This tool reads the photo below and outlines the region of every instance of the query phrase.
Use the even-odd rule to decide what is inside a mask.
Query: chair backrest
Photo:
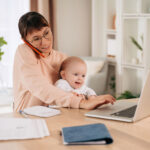
[[[86,67],[91,70],[89,72],[88,70],[89,74],[88,72],[85,83],[88,87],[92,88],[97,94],[98,95],[105,94],[106,90],[107,81],[108,65],[107,59],[103,57],[93,57],[87,56],[89,57],[79,57],[82,59],[86,62],[88,66]],[[92,65],[89,64],[92,62]],[[92,69],[96,68],[95,69],[95,70]],[[99,71],[97,70],[100,69]],[[96,63],[93,63],[94,62]],[[98,66],[99,65],[101,66]],[[91,69],[90,68],[91,66]]]

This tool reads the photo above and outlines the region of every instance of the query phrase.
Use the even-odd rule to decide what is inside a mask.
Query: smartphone
[[[33,50],[40,55],[40,56],[45,57],[41,52],[40,50],[36,48],[32,45],[26,40],[23,39],[24,42]]]

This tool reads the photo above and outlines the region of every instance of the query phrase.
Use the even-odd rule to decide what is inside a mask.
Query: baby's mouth
[[[81,83],[80,82],[76,82],[74,83],[80,85]]]

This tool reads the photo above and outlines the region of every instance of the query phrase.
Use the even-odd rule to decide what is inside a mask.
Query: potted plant
[[[2,60],[2,56],[4,53],[1,48],[2,46],[7,44],[7,43],[2,36],[1,38],[0,36],[0,62]]]
[[[140,97],[140,94],[136,95],[133,95],[132,92],[128,91],[124,91],[126,92],[121,93],[121,95],[115,99],[119,100],[122,99],[127,99],[136,98]]]

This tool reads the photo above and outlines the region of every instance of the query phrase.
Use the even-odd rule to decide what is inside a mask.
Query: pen
[[[28,116],[24,111],[20,110],[19,109],[19,113],[26,118],[28,118]]]

